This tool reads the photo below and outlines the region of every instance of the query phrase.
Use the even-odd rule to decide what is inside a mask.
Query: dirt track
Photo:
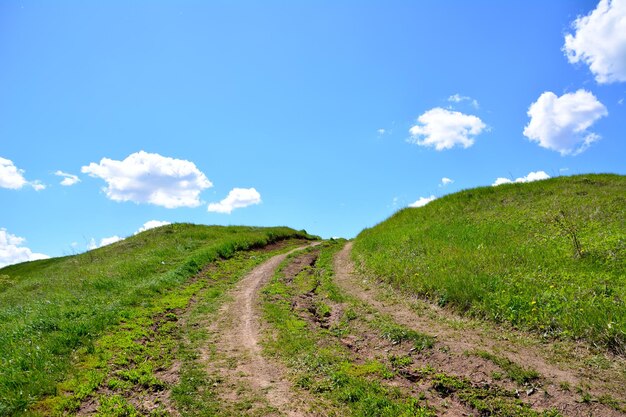
[[[239,282],[231,294],[232,300],[223,305],[218,315],[219,320],[211,326],[211,331],[215,334],[214,361],[208,361],[209,371],[220,373],[230,389],[223,392],[224,400],[229,401],[242,400],[242,395],[257,401],[265,399],[266,405],[276,410],[270,415],[307,416],[305,403],[293,395],[289,381],[284,378],[285,370],[280,364],[262,355],[259,338],[263,328],[258,307],[258,292],[268,282],[281,262],[286,258],[288,254],[281,254],[271,258],[251,271],[246,277]],[[303,249],[299,248],[288,253]]]

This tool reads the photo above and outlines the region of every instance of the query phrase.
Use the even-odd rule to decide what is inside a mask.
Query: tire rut
[[[304,246],[286,253],[274,256],[249,272],[236,286],[230,295],[231,299],[222,306],[217,316],[218,320],[211,325],[209,330],[212,334],[213,345],[203,352],[203,357],[210,373],[220,375],[222,388],[218,390],[224,401],[233,403],[242,400],[251,400],[257,408],[259,399],[276,411],[266,415],[281,415],[293,417],[307,416],[305,401],[292,392],[290,383],[285,377],[285,368],[275,361],[263,356],[259,342],[263,329],[261,314],[258,307],[258,295],[261,288],[270,280],[278,266],[291,253],[308,247]]]

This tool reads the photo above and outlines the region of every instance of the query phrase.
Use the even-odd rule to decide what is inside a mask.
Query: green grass
[[[0,415],[18,415],[43,398],[55,396],[61,392],[69,391],[68,400],[80,401],[104,381],[105,373],[99,371],[102,366],[115,365],[115,378],[107,381],[113,388],[139,385],[146,389],[161,389],[153,376],[153,369],[132,366],[127,354],[119,355],[120,351],[139,356],[159,356],[161,349],[172,349],[161,344],[151,344],[151,339],[159,338],[172,331],[172,323],[176,318],[176,310],[184,307],[192,295],[199,290],[198,283],[187,285],[188,280],[210,262],[231,257],[239,251],[258,248],[275,241],[292,238],[311,238],[305,233],[286,228],[226,227],[174,224],[145,232],[109,246],[79,255],[32,262],[7,267],[0,270]],[[90,372],[81,372],[73,368],[75,361],[85,355],[92,355],[94,363],[85,366]],[[112,410],[128,407],[114,398],[108,402]],[[66,379],[76,373],[80,380]],[[58,385],[64,379],[68,385]]]
[[[532,382],[540,378],[540,375],[535,369],[525,368],[517,364],[506,358],[484,351],[476,351],[474,354],[492,362],[501,368],[509,378],[516,382],[520,385],[524,385]]]
[[[366,272],[389,282],[398,288],[415,293],[462,313],[495,321],[509,323],[518,328],[536,331],[547,337],[583,339],[621,354],[626,352],[626,177],[615,175],[584,175],[558,178],[538,182],[471,189],[440,198],[421,208],[401,210],[384,222],[360,233],[355,242],[353,253]]]

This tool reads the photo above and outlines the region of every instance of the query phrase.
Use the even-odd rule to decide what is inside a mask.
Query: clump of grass
[[[517,364],[506,358],[484,351],[476,351],[475,354],[480,357],[492,362],[502,369],[505,373],[507,377],[521,385],[525,385],[534,381],[540,378],[540,375],[535,369],[525,368]]]
[[[626,177],[617,175],[586,175],[556,178],[530,183],[477,188],[445,196],[422,207],[401,210],[379,225],[361,232],[355,241],[353,253],[365,272],[384,279],[400,289],[418,294],[438,304],[465,314],[510,324],[522,329],[535,331],[547,337],[585,339],[619,354],[626,354],[626,249],[626,224],[623,220],[626,206]]]
[[[432,348],[434,345],[435,339],[431,336],[405,327],[394,322],[387,318],[380,318],[378,325],[380,327],[382,338],[388,340],[393,344],[401,344],[404,342],[410,342],[415,350],[419,351]]]
[[[433,376],[432,383],[432,388],[443,396],[455,395],[462,401],[478,411],[482,415],[509,417],[557,417],[562,415],[555,409],[551,409],[540,412],[530,408],[530,406],[517,399],[515,393],[496,387],[479,387],[473,386],[469,380],[444,373],[437,373]]]

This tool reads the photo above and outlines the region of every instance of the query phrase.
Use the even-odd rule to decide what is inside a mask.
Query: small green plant
[[[585,254],[580,243],[579,237],[579,233],[578,229],[574,223],[570,219],[563,210],[560,210],[558,214],[553,217],[553,221],[558,228],[561,233],[569,238],[572,244],[574,252],[574,257],[580,258]]]
[[[489,360],[501,368],[505,372],[506,376],[521,385],[524,385],[540,378],[540,374],[536,370],[522,367],[508,359],[485,351],[476,351],[475,354],[481,358]]]
[[[383,338],[388,340],[393,344],[401,344],[407,341],[412,343],[414,349],[419,351],[432,348],[434,345],[434,338],[430,336],[405,327],[385,319],[380,325]]]

